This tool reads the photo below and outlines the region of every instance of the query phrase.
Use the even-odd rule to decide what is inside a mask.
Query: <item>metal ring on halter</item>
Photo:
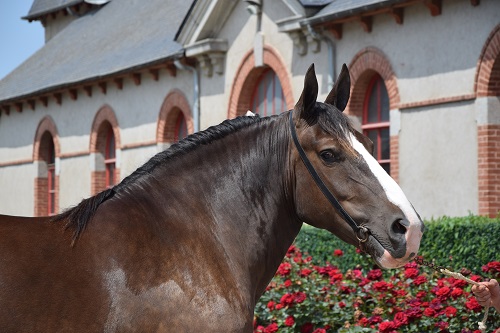
[[[368,240],[369,236],[370,233],[368,228],[364,226],[360,226],[356,233],[356,237],[360,243],[364,243]]]

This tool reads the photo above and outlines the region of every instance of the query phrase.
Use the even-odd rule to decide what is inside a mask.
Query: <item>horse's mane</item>
[[[245,116],[225,121],[218,125],[210,127],[203,131],[197,132],[174,144],[167,149],[157,154],[127,177],[123,179],[120,183],[93,196],[83,200],[77,205],[68,209],[52,218],[52,222],[66,221],[66,228],[70,228],[74,229],[73,242],[74,243],[92,218],[100,205],[111,198],[116,194],[121,192],[139,179],[152,173],[157,167],[186,154],[194,150],[203,145],[206,145],[252,125],[258,123],[268,120],[268,118],[261,118],[257,116],[248,117]]]
[[[77,205],[53,217],[51,220],[55,222],[60,221],[66,221],[66,228],[74,229],[73,239],[73,243],[76,241],[96,212],[99,206],[106,201],[112,198],[134,184],[140,179],[151,174],[158,166],[163,165],[192,151],[203,145],[207,145],[217,140],[221,139],[242,129],[258,123],[263,123],[272,121],[271,119],[279,116],[261,118],[258,116],[243,116],[237,118],[225,121],[218,125],[210,127],[206,130],[195,133],[157,154],[127,177],[123,179],[120,183],[93,196],[83,200]],[[321,128],[328,133],[338,138],[340,143],[345,147],[352,150],[348,136],[349,131],[353,131],[352,126],[347,116],[340,112],[331,112],[331,107],[323,103],[316,103],[315,111],[311,118],[305,121],[311,124],[318,123]]]

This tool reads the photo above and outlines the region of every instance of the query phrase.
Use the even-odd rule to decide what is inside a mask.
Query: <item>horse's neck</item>
[[[198,200],[197,207],[204,211],[204,225],[209,229],[207,232],[214,234],[224,248],[224,252],[235,257],[227,258],[242,270],[241,274],[250,279],[247,283],[254,290],[256,299],[262,293],[275,272],[284,255],[300,229],[301,223],[297,220],[293,205],[289,167],[289,145],[286,133],[281,133],[279,118],[254,130],[244,130],[220,140],[183,158],[185,163],[178,166],[179,174],[174,176],[177,180],[182,179],[182,183],[177,181],[178,186],[184,186],[187,192],[191,192],[191,200]]]

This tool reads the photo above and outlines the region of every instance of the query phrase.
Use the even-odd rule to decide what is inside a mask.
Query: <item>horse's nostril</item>
[[[405,234],[407,230],[407,227],[409,227],[409,222],[404,219],[398,219],[392,223],[392,231],[396,234]]]

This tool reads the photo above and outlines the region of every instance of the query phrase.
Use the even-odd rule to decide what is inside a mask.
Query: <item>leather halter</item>
[[[293,111],[290,111],[289,119],[290,125],[291,134],[295,145],[301,158],[307,169],[317,185],[330,203],[340,214],[346,222],[350,225],[354,232],[360,244],[366,242],[370,234],[369,229],[365,226],[357,224],[353,219],[345,210],[333,194],[329,190],[319,175],[314,168],[304,151],[298,139],[293,120]]]

